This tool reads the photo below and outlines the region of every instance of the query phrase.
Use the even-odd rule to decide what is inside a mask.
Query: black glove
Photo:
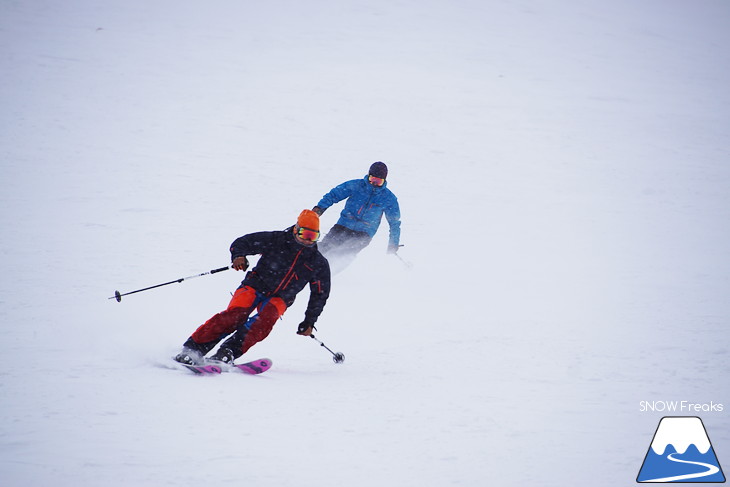
[[[311,335],[314,330],[316,330],[315,326],[309,320],[305,319],[304,321],[300,323],[297,330],[297,334],[305,336],[307,336]]]
[[[232,260],[232,267],[236,270],[241,270],[245,271],[248,268],[249,264],[247,258],[244,256],[240,256],[235,258]]]
[[[322,209],[322,208],[318,206],[315,206],[311,209],[319,216],[320,216],[324,213],[326,209]]]

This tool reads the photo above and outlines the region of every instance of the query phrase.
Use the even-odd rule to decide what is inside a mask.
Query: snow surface
[[[5,368],[0,373],[0,485],[99,486],[230,485],[285,486],[632,485],[662,413],[639,411],[642,399],[724,403],[725,411],[701,413],[721,463],[729,464],[730,185],[730,4],[725,0],[590,0],[338,1],[6,0],[0,3],[0,167],[2,171],[0,314]],[[324,348],[294,333],[306,303],[306,291],[250,357],[271,357],[275,366],[263,376],[198,377],[160,367],[200,323],[222,309],[244,275],[230,271],[113,300],[107,297],[227,265],[229,243],[247,232],[285,228],[332,186],[363,174],[374,160],[385,160],[403,212],[403,256],[414,269],[385,254],[387,224],[353,265],[335,278],[332,296],[319,322],[319,338],[348,359],[336,366]],[[326,229],[337,219],[334,208],[323,216]]]

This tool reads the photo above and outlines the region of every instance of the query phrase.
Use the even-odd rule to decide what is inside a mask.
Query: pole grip
[[[225,266],[227,267],[224,267],[216,269],[210,271],[210,274],[214,274],[220,272],[228,270],[231,267]]]

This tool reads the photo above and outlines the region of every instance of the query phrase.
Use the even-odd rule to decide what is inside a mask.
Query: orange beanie
[[[308,209],[304,209],[300,214],[297,220],[297,225],[311,230],[319,231],[320,226],[319,223],[319,216],[313,211]]]

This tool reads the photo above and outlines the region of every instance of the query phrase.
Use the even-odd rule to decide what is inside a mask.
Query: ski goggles
[[[320,233],[319,231],[310,229],[305,227],[298,227],[297,232],[297,236],[302,240],[314,243],[319,239]]]
[[[385,183],[385,179],[384,178],[380,178],[370,175],[369,174],[368,180],[370,184],[380,187],[381,186]]]

